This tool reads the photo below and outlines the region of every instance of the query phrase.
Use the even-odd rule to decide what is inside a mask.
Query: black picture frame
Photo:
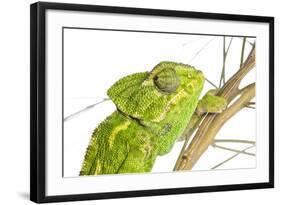
[[[35,202],[39,203],[68,201],[85,200],[133,197],[190,193],[252,189],[267,188],[274,188],[274,18],[262,16],[236,15],[212,13],[192,12],[182,11],[149,9],[90,5],[75,4],[55,3],[39,2],[31,5],[30,10],[30,199]],[[167,16],[172,17],[203,19],[230,20],[236,21],[259,22],[267,23],[269,26],[269,103],[270,104],[269,111],[269,181],[262,183],[255,183],[232,185],[210,186],[187,188],[178,188],[151,190],[130,191],[122,192],[96,193],[67,195],[50,196],[46,196],[46,164],[45,156],[46,146],[46,129],[45,125],[46,109],[46,82],[45,78],[46,74],[45,43],[46,32],[45,28],[46,24],[46,9],[74,11],[79,11],[128,14],[133,15]]]

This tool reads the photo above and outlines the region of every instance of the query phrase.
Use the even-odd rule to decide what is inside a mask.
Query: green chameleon
[[[90,175],[145,172],[150,172],[157,156],[167,154],[172,148],[176,140],[180,137],[190,120],[196,109],[202,112],[220,112],[226,105],[226,99],[216,96],[211,92],[207,93],[200,102],[199,97],[203,88],[205,79],[203,73],[191,66],[180,63],[170,62],[164,61],[155,66],[151,72],[136,73],[125,77],[118,81],[106,92],[118,109],[109,116],[95,129],[93,133],[85,155],[80,175]]]

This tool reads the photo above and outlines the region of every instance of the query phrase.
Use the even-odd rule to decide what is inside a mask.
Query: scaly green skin
[[[202,73],[191,66],[172,62],[161,62],[150,72],[138,73],[127,76],[116,82],[108,91],[108,95],[117,107],[117,110],[104,120],[94,131],[86,153],[80,175],[114,174],[122,173],[150,172],[157,156],[167,154],[172,148],[175,141],[182,133],[195,110],[198,103],[198,99],[204,84],[204,77]]]

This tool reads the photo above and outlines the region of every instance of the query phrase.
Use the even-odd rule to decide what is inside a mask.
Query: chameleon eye
[[[154,83],[159,90],[167,93],[171,93],[175,91],[178,88],[179,84],[179,79],[174,69],[170,68],[166,68],[159,72],[153,79]]]

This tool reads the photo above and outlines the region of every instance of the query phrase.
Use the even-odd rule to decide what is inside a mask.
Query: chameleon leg
[[[227,101],[225,98],[218,96],[216,96],[216,90],[211,90],[207,92],[203,98],[199,101],[196,112],[200,114],[205,113],[219,113],[223,111],[227,106]]]
[[[195,111],[191,118],[189,122],[185,128],[185,131],[184,129],[183,134],[176,140],[179,141],[188,140],[200,123],[203,118],[202,115],[200,115],[196,112]]]
[[[123,162],[117,172],[118,173],[131,173],[142,172],[143,164],[136,161],[136,157],[137,159],[141,153],[138,151],[129,151],[126,158]]]
[[[188,139],[199,125],[204,116],[205,113],[219,113],[223,111],[226,107],[227,106],[227,102],[225,98],[218,96],[216,96],[217,90],[211,89],[213,90],[208,91],[205,95],[198,103],[196,110],[193,115],[191,119],[187,125],[181,137],[178,138],[178,141],[182,141]]]
[[[127,144],[127,152],[126,156],[124,160],[120,165],[118,171],[117,169],[117,173],[136,173],[147,172],[151,171],[152,168],[155,160],[157,156],[158,150],[153,146],[155,146],[153,140],[152,142],[150,137],[143,135],[139,135],[141,136],[137,139],[138,143],[134,145],[130,144]]]
[[[148,157],[151,159],[146,159],[145,161],[146,156],[144,155],[146,155],[143,151],[138,149],[134,149],[129,151],[126,158],[121,165],[117,173],[140,173],[152,171],[151,170],[156,157],[156,155],[153,157]]]
[[[187,125],[182,135],[182,136],[179,137],[177,141],[181,141],[185,140],[179,156],[177,161],[174,167],[174,170],[176,170],[178,166],[183,153],[188,143],[190,138],[194,132],[198,127],[204,117],[205,113],[219,113],[223,111],[227,106],[227,102],[225,98],[218,96],[216,96],[217,91],[216,89],[212,89],[207,92],[204,96],[198,103],[196,110],[193,115],[191,119]]]
[[[192,117],[190,121],[187,125],[183,133],[177,140],[178,141],[184,141],[184,143],[181,150],[180,154],[173,169],[175,171],[176,171],[178,166],[179,166],[180,160],[181,159],[185,149],[189,141],[189,140],[193,133],[199,125],[203,117],[198,114],[195,112]]]

